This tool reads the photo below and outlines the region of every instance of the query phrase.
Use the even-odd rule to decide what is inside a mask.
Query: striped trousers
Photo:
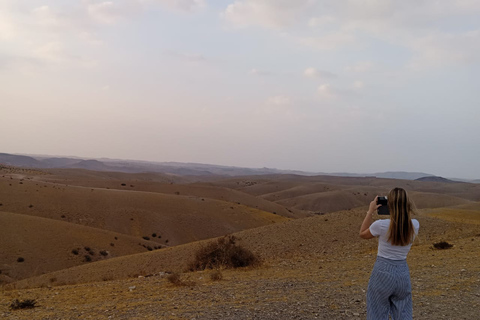
[[[407,320],[412,319],[412,301],[410,275],[408,266],[406,260],[392,260],[378,256],[369,281],[367,292],[367,320],[388,320],[390,315],[393,320]]]

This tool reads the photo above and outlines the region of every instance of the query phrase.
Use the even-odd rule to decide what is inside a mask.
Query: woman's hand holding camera
[[[367,212],[367,214],[373,215],[375,212],[381,205],[377,203],[378,197],[377,195],[374,200],[370,202],[369,208]]]

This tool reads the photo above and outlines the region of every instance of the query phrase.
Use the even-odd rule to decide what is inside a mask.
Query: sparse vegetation
[[[87,262],[91,262],[92,260],[91,256],[87,255],[84,256],[84,261]]]
[[[77,255],[79,254],[79,250],[77,249],[73,249],[71,252],[72,254]]]
[[[153,238],[157,237],[156,233],[153,233],[152,236]]]
[[[216,270],[212,273],[210,275],[210,279],[213,281],[219,281],[223,279],[223,275],[221,271],[218,269]]]
[[[146,236],[141,237],[146,240],[150,240],[150,237]]]
[[[100,255],[104,256],[108,256],[109,252],[108,254],[108,251],[104,250],[101,250],[100,253]]]
[[[111,245],[112,247],[116,245],[114,243],[110,243],[110,247]]]
[[[27,207],[32,208],[34,206],[31,204]]]
[[[30,299],[20,300],[16,299],[10,304],[9,308],[12,310],[26,309],[35,308],[37,303],[35,299]]]
[[[453,247],[453,245],[448,243],[449,242],[443,241],[433,244],[433,247],[436,249],[449,249]]]
[[[195,285],[195,282],[191,281],[186,281],[181,279],[181,277],[180,273],[175,272],[171,274],[167,277],[167,279],[168,281],[175,286],[191,286]]]
[[[25,261],[26,260],[22,257],[18,257],[20,258],[17,258],[17,262],[21,263]]]
[[[252,266],[256,266],[260,264],[260,259],[248,249],[238,245],[237,245],[235,236],[225,236],[201,248],[196,252],[194,260],[190,263],[189,268],[192,271],[209,269],[228,268],[234,268]]]

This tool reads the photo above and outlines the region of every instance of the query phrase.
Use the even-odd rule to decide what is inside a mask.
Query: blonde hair
[[[388,206],[390,213],[390,221],[388,241],[393,245],[404,246],[410,244],[414,239],[414,228],[411,219],[411,214],[414,213],[415,207],[413,203],[409,198],[406,191],[401,188],[393,188],[388,195]]]

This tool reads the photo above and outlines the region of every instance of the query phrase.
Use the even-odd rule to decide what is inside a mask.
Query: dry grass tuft
[[[448,242],[443,241],[441,242],[440,242],[433,244],[433,247],[436,249],[449,249],[453,247],[453,245],[448,243]]]
[[[10,304],[9,308],[12,310],[26,309],[35,308],[36,306],[36,301],[33,299],[20,300],[16,299]]]
[[[194,286],[195,284],[196,283],[192,281],[188,281],[181,279],[181,277],[180,273],[175,272],[171,274],[167,277],[167,279],[168,281],[175,286]]]
[[[214,272],[210,274],[210,279],[213,281],[219,281],[223,279],[223,275],[221,271],[217,269],[217,270],[214,271]]]

